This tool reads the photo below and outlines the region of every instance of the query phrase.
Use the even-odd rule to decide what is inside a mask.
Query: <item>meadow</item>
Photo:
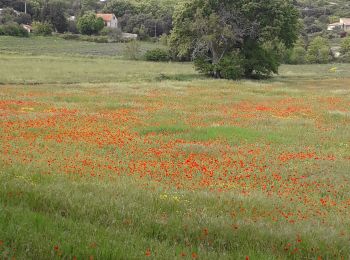
[[[125,60],[114,55],[93,55],[97,47],[92,43],[73,42],[69,52],[52,47],[54,39],[49,38],[42,42],[35,38],[22,40],[23,49],[15,49],[21,43],[14,38],[0,37],[0,258],[7,259],[275,259],[350,259],[350,64],[282,66],[279,75],[264,81],[243,80],[239,81],[214,80],[198,75],[190,63],[155,63]],[[37,42],[26,49],[26,41]]]

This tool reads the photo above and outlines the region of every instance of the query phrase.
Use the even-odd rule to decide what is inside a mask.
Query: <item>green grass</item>
[[[11,83],[22,84],[48,84],[99,83],[138,82],[157,81],[160,75],[167,75],[170,77],[181,74],[186,75],[187,79],[194,78],[198,78],[191,64],[165,63],[156,63],[137,61],[133,61],[102,58],[64,57],[42,56],[24,56],[13,54],[1,54],[0,75],[0,84],[7,84]],[[145,67],[147,67],[147,72],[143,72]]]
[[[89,259],[91,255],[95,259],[192,259],[192,254],[200,259],[295,259],[350,259],[349,239],[350,161],[350,64],[282,66],[279,75],[264,81],[243,80],[239,81],[214,80],[198,75],[191,64],[129,61],[103,55],[109,46],[80,42],[56,42],[55,38],[28,38],[28,47],[17,39],[6,37],[0,39],[0,259]],[[95,47],[97,57],[89,57]]]
[[[0,52],[5,53],[17,53],[29,55],[33,55],[70,56],[77,56],[106,57],[104,56],[119,58],[123,58],[123,54],[125,47],[125,43],[99,43],[69,40],[65,40],[58,37],[50,37],[32,36],[27,38],[0,36]],[[148,42],[142,42],[140,50],[142,55],[146,51],[154,48],[161,47],[159,44]]]

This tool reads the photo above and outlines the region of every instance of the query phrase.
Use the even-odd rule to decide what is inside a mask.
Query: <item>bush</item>
[[[346,55],[349,54],[350,56],[350,36],[342,40],[341,46],[341,50],[340,51],[342,55]]]
[[[77,34],[65,33],[58,36],[66,40],[73,40],[84,41],[100,43],[108,43],[109,41],[107,36],[95,36],[81,35]]]
[[[109,41],[107,36],[93,36],[82,35],[79,39],[83,41],[93,42],[100,43],[108,43]]]
[[[44,22],[43,23],[39,22],[35,22],[32,24],[33,32],[36,35],[47,36],[52,35],[53,29],[51,24]]]
[[[340,61],[346,63],[350,63],[350,52],[346,54],[340,56]]]
[[[16,23],[7,23],[9,24],[1,25],[0,28],[0,35],[13,36],[24,37],[28,37],[29,35],[27,31],[21,26]]]
[[[237,53],[233,52],[234,53],[229,54],[222,58],[218,64],[213,64],[209,63],[203,57],[194,59],[194,63],[196,70],[203,74],[214,77],[220,78],[231,79],[235,80],[243,77],[244,73],[244,61],[241,56]]]
[[[13,8],[3,8],[0,17],[0,24],[4,24],[8,23],[15,22],[17,15]]]
[[[288,63],[293,64],[305,64],[306,62],[306,53],[307,53],[304,47],[300,46],[296,46],[291,50],[290,51],[288,59]]]
[[[137,40],[133,40],[127,43],[126,43],[124,51],[124,56],[128,59],[135,60],[139,59],[140,53],[140,44]]]
[[[75,34],[78,34],[79,33],[76,22],[74,21],[68,21],[68,26],[67,28],[68,32]]]
[[[21,13],[13,20],[19,24],[31,24],[32,20],[31,21],[31,16],[29,14]]]
[[[159,37],[159,41],[162,45],[167,46],[169,45],[169,36],[165,34],[162,34],[160,38]]]
[[[109,41],[112,42],[117,42],[122,41],[122,33],[121,29],[117,28],[111,28],[105,27],[105,29],[104,27],[100,33],[103,36],[107,36]]]
[[[66,40],[80,40],[80,36],[79,34],[65,33],[66,34],[62,34],[58,36]]]
[[[93,13],[87,13],[78,19],[77,26],[78,29],[80,33],[87,35],[98,34],[104,27],[104,22],[102,18],[97,18],[95,14]]]
[[[315,37],[311,42],[308,48],[307,53],[307,61],[310,63],[315,63],[322,64],[330,62],[332,59],[330,46],[328,40],[324,38],[320,37]]]
[[[149,50],[146,52],[144,56],[147,61],[157,61],[155,62],[164,61],[162,62],[171,60],[170,59],[170,57],[168,51],[163,49],[157,48],[158,49]]]

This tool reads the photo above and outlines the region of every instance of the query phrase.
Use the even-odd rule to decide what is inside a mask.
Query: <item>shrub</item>
[[[168,51],[163,49],[157,48],[158,49],[149,50],[146,52],[144,56],[147,61],[169,61],[170,59],[170,57]]]
[[[78,40],[80,39],[80,35],[79,34],[65,33],[66,34],[62,34],[58,36],[66,40]]]
[[[100,33],[103,36],[107,36],[109,41],[112,42],[118,42],[122,40],[122,33],[121,29],[117,28],[111,28],[105,27],[105,29],[104,27]]]
[[[346,63],[350,63],[350,52],[346,54],[340,56],[340,61]]]
[[[78,19],[77,26],[78,29],[80,33],[88,35],[97,34],[104,28],[104,22],[102,18],[97,18],[95,14],[93,13],[87,13]]]
[[[126,43],[124,51],[124,56],[128,59],[135,60],[139,59],[140,53],[140,43],[136,40],[132,40],[127,43]]]
[[[68,21],[68,26],[67,28],[68,32],[75,34],[79,33],[76,22],[74,21]]]
[[[4,24],[8,23],[15,22],[17,15],[13,8],[3,8],[0,17],[0,24]]]
[[[77,34],[65,33],[58,36],[66,40],[73,40],[84,41],[100,43],[108,43],[109,41],[108,37],[106,36],[95,36],[81,35]]]
[[[222,78],[229,79],[237,79],[241,78],[244,74],[244,67],[242,66],[244,63],[242,57],[236,53],[232,53],[230,54],[225,56],[218,65],[221,72],[221,74]]]
[[[210,63],[202,57],[194,59],[194,63],[195,67],[200,73],[220,78],[232,79],[234,80],[243,77],[244,73],[244,61],[240,55],[235,52],[231,52],[233,53],[229,54],[222,58],[218,64],[214,64]]]
[[[159,37],[159,41],[162,45],[167,46],[169,45],[168,41],[169,43],[169,36],[165,34],[162,34],[160,38]]]
[[[327,39],[320,37],[315,37],[311,42],[308,48],[307,53],[307,61],[310,63],[320,63],[318,64],[326,63],[330,62],[332,58],[331,53],[331,51],[329,43]]]
[[[52,25],[46,22],[40,23],[42,22],[35,22],[32,24],[33,32],[35,35],[48,36],[52,34],[53,30]]]
[[[28,37],[29,35],[27,31],[21,26],[16,23],[7,23],[9,24],[1,25],[0,28],[0,35],[13,36],[24,37]]]
[[[350,54],[350,36],[344,39],[343,40],[341,44],[341,49],[340,51],[342,55]]]
[[[289,62],[287,63],[294,64],[305,64],[306,62],[306,53],[307,53],[304,47],[300,46],[296,46],[290,51],[289,58]]]
[[[19,24],[31,24],[32,20],[30,15],[29,14],[21,13],[13,20]]]
[[[350,37],[344,38],[341,44],[341,48],[340,51],[341,55],[340,60],[343,62],[350,63]]]
[[[107,36],[95,36],[82,35],[79,39],[83,41],[93,42],[100,43],[108,43],[109,41]]]

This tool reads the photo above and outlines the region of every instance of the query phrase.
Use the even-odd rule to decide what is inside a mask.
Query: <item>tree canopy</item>
[[[173,50],[179,58],[190,57],[194,60],[198,71],[217,77],[236,78],[244,76],[249,77],[256,77],[267,76],[273,73],[277,73],[279,62],[278,47],[282,45],[288,48],[292,47],[298,37],[298,12],[290,1],[284,0],[192,0],[179,5],[174,14],[173,21],[173,29],[170,42]]]
[[[104,25],[104,22],[102,18],[97,18],[95,14],[91,12],[90,13],[86,13],[86,14],[80,17],[77,23],[78,31],[79,29],[80,33],[88,35],[96,34],[103,29]]]

